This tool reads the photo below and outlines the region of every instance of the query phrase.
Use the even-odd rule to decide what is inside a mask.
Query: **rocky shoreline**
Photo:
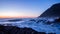
[[[44,32],[38,32],[34,30],[31,28],[21,28],[14,26],[4,26],[0,25],[0,34],[47,34]],[[57,34],[55,33],[48,33],[51,34]]]

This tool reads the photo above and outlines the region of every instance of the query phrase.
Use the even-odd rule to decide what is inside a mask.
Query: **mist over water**
[[[14,19],[1,19],[0,22],[0,24],[5,26],[16,26],[20,28],[28,27],[27,28],[32,28],[34,30],[38,32],[46,32],[46,33],[49,33],[52,32],[52,33],[60,33],[60,29],[59,28],[60,28],[60,24],[56,24],[54,22],[55,19],[51,18],[51,19],[47,19],[47,18],[22,18],[22,19],[21,18],[20,19],[18,18],[18,19],[15,19],[15,18]],[[50,21],[48,22],[48,21]],[[49,23],[49,22],[51,22]]]

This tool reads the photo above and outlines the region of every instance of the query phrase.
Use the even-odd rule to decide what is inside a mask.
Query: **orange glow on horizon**
[[[0,18],[33,18],[35,16],[0,16]]]
[[[12,12],[3,12],[1,13],[0,14],[0,18],[32,18],[36,16],[34,15],[35,16],[26,14],[22,13]]]

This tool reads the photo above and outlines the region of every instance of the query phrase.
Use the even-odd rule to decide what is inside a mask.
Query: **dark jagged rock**
[[[50,25],[51,24],[53,23],[49,21],[48,21],[44,24]]]
[[[47,33],[50,34],[57,34],[55,33]]]
[[[60,3],[56,3],[58,4],[55,4],[52,6],[39,16],[40,17],[60,17]]]
[[[34,30],[31,28],[19,28],[15,26],[6,26],[0,25],[0,34],[47,34],[44,32],[38,32]],[[51,34],[56,34],[54,33],[48,33]]]
[[[56,23],[60,23],[60,18],[56,19],[53,21]]]
[[[46,22],[46,19],[39,19],[35,22],[38,23],[44,22],[42,23]]]
[[[2,26],[1,24],[0,29],[0,34],[47,34],[44,32],[38,32],[30,28],[20,28],[13,26]]]
[[[36,22],[36,20],[35,19],[32,19],[28,21],[32,21]]]

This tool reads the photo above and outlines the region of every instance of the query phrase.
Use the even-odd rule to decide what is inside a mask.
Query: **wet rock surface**
[[[19,28],[15,26],[4,26],[0,25],[0,34],[47,34],[44,32],[38,32],[30,28]],[[57,33],[53,33],[51,34],[55,34]],[[50,33],[49,32],[49,34],[50,34]]]
[[[30,28],[19,28],[15,26],[4,26],[0,25],[0,34],[47,34],[44,32],[38,32]]]

